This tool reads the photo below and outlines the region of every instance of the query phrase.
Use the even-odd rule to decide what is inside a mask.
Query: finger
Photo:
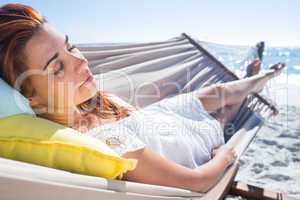
[[[235,151],[234,153],[234,159],[235,161],[238,157],[238,155]]]
[[[233,155],[235,159],[236,159],[238,155],[235,153]]]
[[[231,145],[227,145],[227,147],[229,150],[233,150],[235,148]]]
[[[214,150],[212,151],[215,151],[219,149],[221,147],[217,147],[212,149]]]
[[[216,150],[213,150],[212,153],[213,156],[217,155],[216,154]]]
[[[230,159],[228,163],[228,166],[232,165],[235,161],[234,157],[233,159]]]

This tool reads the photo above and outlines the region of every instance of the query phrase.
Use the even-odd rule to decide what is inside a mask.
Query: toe
[[[283,69],[285,67],[285,63],[284,63],[278,62],[280,63],[275,64],[268,68],[271,69],[276,70]]]
[[[280,64],[281,63],[276,63],[278,64],[275,64],[268,68],[270,69],[277,70]]]
[[[273,64],[270,68],[269,66],[270,72],[271,73],[273,77],[278,76],[286,66],[285,63],[278,63],[274,65]]]

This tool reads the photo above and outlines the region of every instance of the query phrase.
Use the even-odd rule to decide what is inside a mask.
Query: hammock
[[[137,43],[89,44],[78,46],[88,60],[90,69],[96,78],[98,89],[111,92],[127,100],[130,104],[142,108],[166,97],[188,92],[195,92],[201,88],[212,84],[236,80],[239,78],[201,46],[198,40],[194,39],[183,33],[182,35],[163,42]],[[177,188],[131,182],[127,181],[113,180],[71,173],[64,171],[31,164],[0,158],[0,191],[3,199],[74,199],[118,199],[175,199],[222,199],[227,192],[238,170],[238,161],[231,166],[217,184],[207,193],[199,193]],[[265,119],[278,112],[276,108],[264,98],[256,94],[252,94],[244,102],[234,121],[235,131],[231,134],[226,134],[227,144],[233,145],[238,155],[238,160],[249,145],[261,127]],[[262,56],[263,43],[253,49],[253,54],[256,58]]]

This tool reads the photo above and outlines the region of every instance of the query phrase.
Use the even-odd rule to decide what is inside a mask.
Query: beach
[[[291,196],[300,198],[300,158],[299,154],[300,150],[300,125],[299,121],[300,111],[300,107],[290,106],[280,106],[280,114],[274,118],[266,122],[259,132],[257,136],[241,159],[240,162],[240,169],[237,175],[236,180],[240,181],[264,188],[289,194]],[[230,199],[240,199],[238,198],[227,198]]]
[[[287,67],[281,75],[268,83],[267,87],[263,90],[261,94],[272,101],[276,105],[280,112],[277,116],[265,121],[265,123],[258,133],[256,137],[240,160],[240,169],[235,180],[261,187],[271,190],[285,193],[290,196],[300,198],[300,104],[300,48],[267,48],[264,53],[264,57],[262,67],[262,71],[268,70],[269,66],[278,62],[285,62]],[[245,71],[245,65],[250,62],[253,57],[247,47],[230,46],[207,43],[203,43],[212,53],[216,57],[220,60],[241,78]],[[243,199],[239,197],[228,197],[227,200],[232,200]]]

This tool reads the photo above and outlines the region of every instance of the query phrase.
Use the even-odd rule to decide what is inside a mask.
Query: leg
[[[242,104],[243,103],[239,103],[234,105],[228,106],[226,106],[218,110],[216,113],[212,114],[212,116],[216,118],[220,123],[223,129],[227,126],[232,122],[239,111]]]
[[[229,123],[232,122],[239,111],[242,104],[243,103],[239,103],[230,106],[226,106],[218,110],[218,111],[214,117],[219,121],[223,128],[223,130],[225,126],[230,125]],[[247,66],[246,72],[247,72],[246,76],[244,78],[250,77],[255,75],[258,74],[261,68],[261,60],[259,59],[257,59],[255,60]]]
[[[223,107],[224,108],[220,108],[214,116],[220,123],[224,130],[225,126],[231,126],[231,122],[232,122],[239,111],[242,104],[242,103],[243,102],[232,105]],[[255,75],[259,73],[261,68],[261,60],[257,59],[247,66],[246,71],[246,75],[244,78],[250,77]]]
[[[203,105],[208,112],[214,112],[221,108],[227,106],[231,106],[242,103],[243,100],[251,93],[257,93],[261,91],[265,85],[267,81],[280,74],[285,65],[281,64],[277,64],[273,69],[273,70],[263,74],[258,74],[244,79],[210,86],[197,91],[197,96],[201,101]]]
[[[257,75],[250,78],[245,78],[247,79],[233,81],[231,82],[214,85],[204,88],[198,92],[198,97],[201,101],[208,112],[214,112],[226,106],[229,106],[240,103],[252,92],[259,92],[264,84],[269,80],[269,77],[264,75]]]

